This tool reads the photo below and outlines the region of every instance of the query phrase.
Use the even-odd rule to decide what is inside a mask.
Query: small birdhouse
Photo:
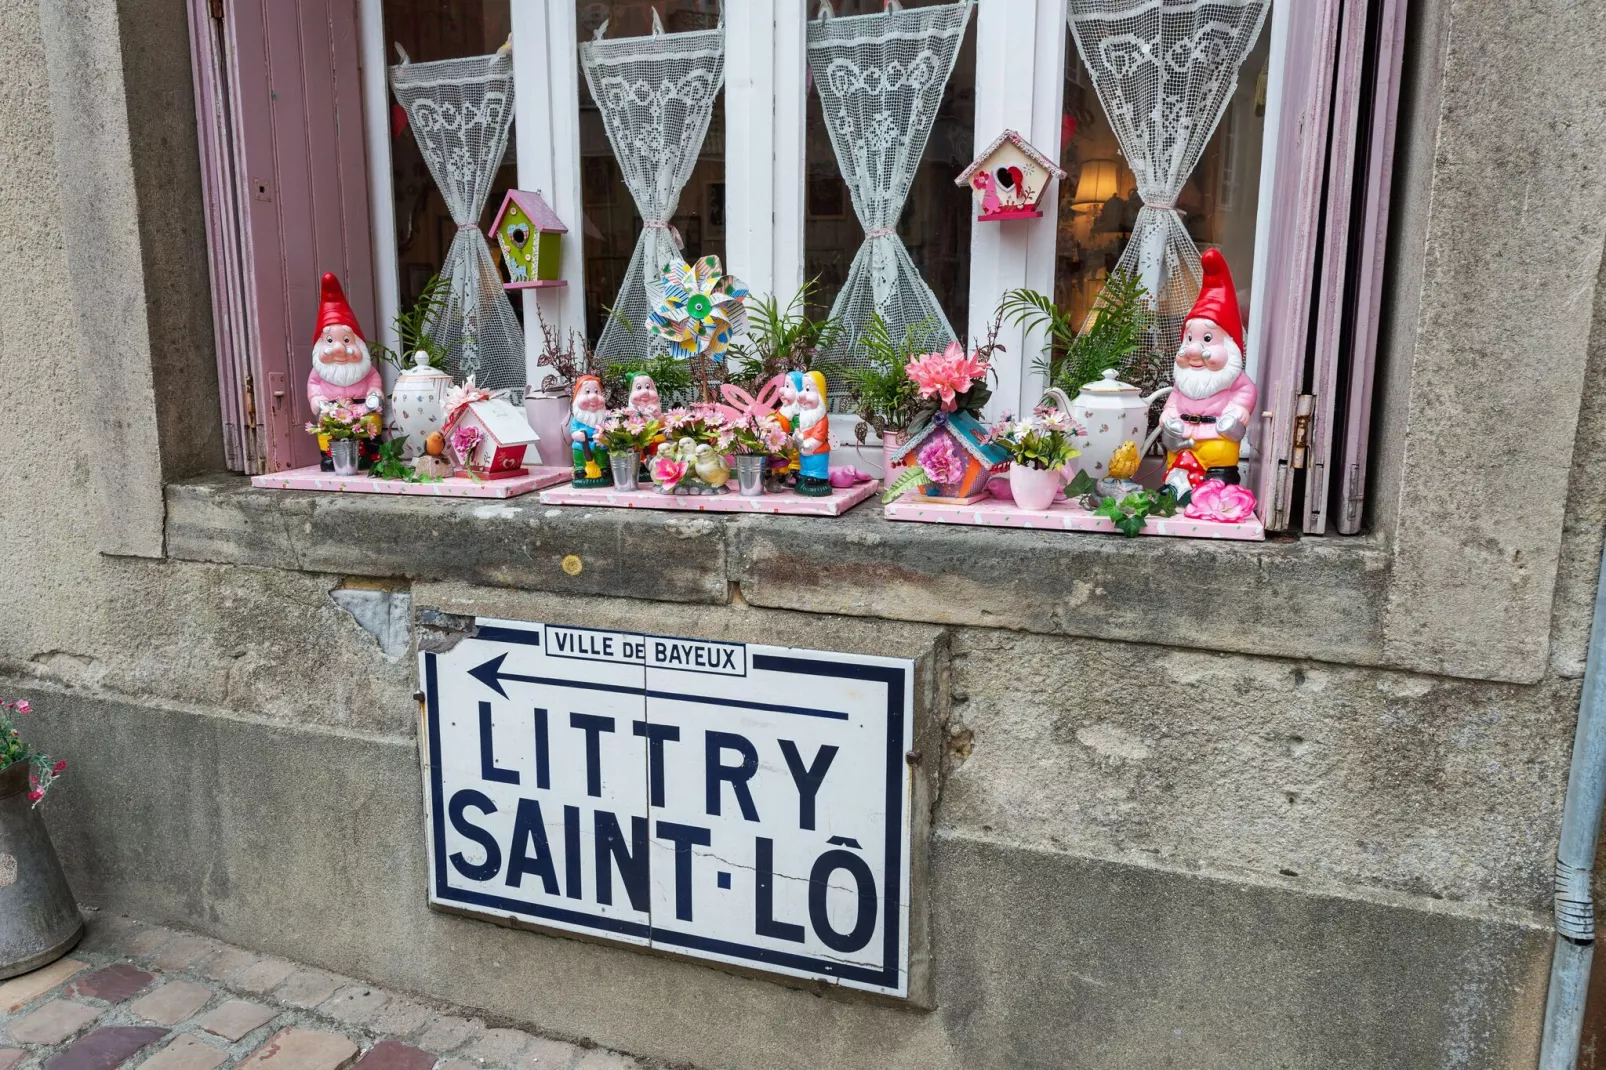
[[[567,282],[560,278],[562,236],[568,230],[539,193],[514,189],[507,192],[492,228],[500,247],[510,280],[503,288],[510,290],[562,286]]]
[[[477,428],[481,433],[478,442],[460,459],[462,464],[480,478],[501,478],[522,474],[525,456],[529,446],[539,441],[539,437],[529,424],[523,410],[502,399],[495,398],[470,403],[454,423],[448,442],[460,427]]]
[[[892,464],[908,466],[921,463],[920,452],[939,438],[947,438],[955,448],[948,451],[957,461],[944,473],[927,470],[931,481],[921,490],[927,501],[961,504],[971,504],[985,496],[990,475],[1009,460],[1009,454],[1003,447],[989,441],[986,426],[970,414],[962,412],[942,413],[892,451]]]
[[[1065,179],[1065,172],[1013,130],[1005,130],[956,180],[956,185],[970,186],[980,209],[979,221],[990,221],[1039,217],[1043,214],[1037,207],[1051,178]]]

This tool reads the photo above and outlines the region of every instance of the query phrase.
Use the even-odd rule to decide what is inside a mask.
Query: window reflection
[[[976,18],[973,14],[897,227],[909,254],[960,338],[968,338],[969,264],[972,200],[971,191],[955,186],[954,179],[971,161],[974,143],[975,63]],[[812,88],[812,73],[807,100],[805,167],[805,277],[819,279],[813,302],[823,316],[845,283],[850,266],[864,239],[864,232],[855,215],[848,186],[842,178],[818,95]],[[883,0],[839,0],[832,5],[838,17],[882,12]],[[904,0],[905,9],[931,6],[953,0]],[[809,5],[812,18],[816,4]]]
[[[586,334],[594,345],[600,337],[610,308],[617,298],[643,222],[613,152],[601,115],[580,72],[580,134],[585,274]],[[684,255],[689,259],[713,253],[725,261],[725,122],[723,90],[716,99],[696,165],[669,220],[684,240]],[[579,41],[589,41],[606,22],[606,40],[652,34],[652,12],[656,7],[666,33],[714,29],[720,22],[717,0],[578,0],[577,9]]]
[[[1128,242],[1141,204],[1134,176],[1123,156],[1088,73],[1068,32],[1060,165],[1068,173],[1059,190],[1055,301],[1081,323]],[[1177,200],[1187,230],[1201,250],[1219,248],[1230,265],[1245,320],[1249,318],[1265,114],[1269,34],[1263,34],[1241,68],[1238,87],[1199,162]]]
[[[439,271],[457,228],[417,146],[402,108],[392,97],[390,113],[392,183],[396,225],[399,295],[403,309],[415,303],[429,278]],[[387,64],[399,63],[398,44],[415,63],[490,54],[503,45],[510,35],[510,0],[382,0]],[[496,175],[480,223],[488,226],[509,188],[516,188],[516,125],[509,135],[508,146]],[[521,302],[512,303],[516,313],[521,311]],[[501,256],[492,242],[493,256]]]

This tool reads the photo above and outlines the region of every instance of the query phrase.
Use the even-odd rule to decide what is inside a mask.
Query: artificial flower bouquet
[[[633,410],[621,409],[611,413],[597,433],[604,448],[609,454],[631,452],[644,456],[654,443],[661,440],[663,433],[663,424],[660,420],[643,416]]]
[[[996,444],[1007,452],[1012,463],[1021,467],[1041,471],[1056,471],[1064,468],[1080,454],[1073,441],[1084,432],[1066,414],[1057,408],[1039,408],[1027,419],[1016,420],[1008,416],[993,425],[988,432],[988,441]]]
[[[658,493],[680,495],[723,494],[730,475],[730,466],[726,459],[730,452],[735,433],[729,418],[711,405],[696,404],[668,409],[662,420],[665,441],[647,467]]]
[[[67,763],[62,760],[53,760],[47,755],[34,749],[22,739],[18,719],[33,712],[27,700],[0,700],[0,771],[20,763],[26,763],[29,768],[29,782],[28,799],[37,805],[58,777],[65,772]]]
[[[306,424],[306,432],[318,436],[320,449],[327,451],[329,442],[347,439],[367,441],[377,438],[380,429],[379,410],[370,408],[362,403],[328,405],[321,410],[317,421]]]

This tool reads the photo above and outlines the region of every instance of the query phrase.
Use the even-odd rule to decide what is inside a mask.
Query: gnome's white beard
[[[341,351],[342,347],[337,344],[316,347],[315,354],[317,375],[324,381],[332,386],[339,387],[352,386],[368,375],[372,367],[369,350],[365,343],[359,340],[354,343],[356,349],[362,359],[356,362],[346,363],[326,363],[323,358],[325,353]]]
[[[797,418],[800,429],[810,429],[826,417],[826,408],[823,403],[812,408],[800,410]]]
[[[606,413],[606,408],[591,410],[575,407],[572,411],[573,418],[581,424],[594,429],[599,428],[604,421]]]
[[[1213,371],[1208,368],[1187,368],[1180,365],[1174,366],[1174,385],[1179,392],[1193,400],[1202,400],[1229,388],[1243,370],[1244,362],[1242,352],[1232,339],[1224,338],[1220,344],[1227,352],[1227,363],[1219,370]]]

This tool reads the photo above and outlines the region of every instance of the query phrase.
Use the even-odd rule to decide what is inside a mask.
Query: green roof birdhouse
[[[508,191],[492,226],[510,279],[504,286],[508,290],[561,286],[567,282],[560,278],[562,235],[568,230],[539,193],[514,189]]]

